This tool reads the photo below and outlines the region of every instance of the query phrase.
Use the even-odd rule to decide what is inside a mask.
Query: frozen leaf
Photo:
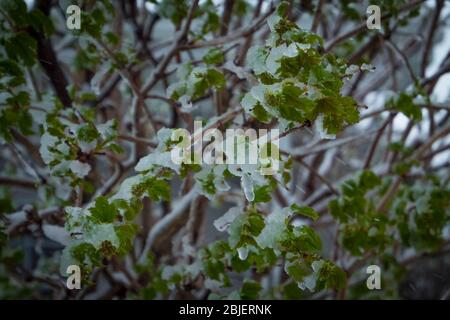
[[[207,64],[213,65],[216,64],[222,64],[224,61],[224,53],[218,48],[211,48],[203,58],[203,61]]]
[[[298,54],[298,50],[296,45],[295,43],[291,43],[288,47],[285,43],[277,47],[271,49],[266,61],[267,69],[267,71],[271,73],[272,75],[276,75],[281,65],[281,61],[280,60],[284,57],[294,57]]]
[[[53,161],[54,157],[54,155],[50,152],[49,148],[53,148],[58,141],[58,138],[52,135],[51,135],[47,132],[45,132],[41,137],[41,145],[39,150],[42,158],[45,163],[48,164]]]
[[[169,168],[173,170],[178,173],[180,168],[180,164],[175,164],[172,160],[171,152],[152,152],[152,153],[140,159],[138,163],[135,168],[136,171],[139,172],[150,170],[156,166]]]
[[[324,118],[323,114],[320,114],[317,118],[315,122],[315,127],[317,132],[318,132],[320,140],[321,139],[336,139],[336,135],[334,134],[329,134],[324,126]]]
[[[246,197],[248,201],[252,202],[253,201],[255,197],[254,190],[254,183],[250,175],[246,173],[242,175],[241,180],[241,184],[244,191],[245,197]]]
[[[75,160],[70,162],[70,169],[76,176],[80,178],[84,178],[87,174],[88,175],[91,169],[90,165],[86,163],[80,162],[79,160]]]
[[[111,243],[115,248],[119,248],[120,244],[119,239],[116,234],[113,224],[93,224],[86,232],[83,238],[84,241],[91,244],[96,248],[100,248],[103,242],[107,241]]]
[[[70,235],[64,228],[60,226],[47,224],[43,224],[42,229],[46,237],[56,242],[65,246],[67,246],[69,243],[71,239],[70,240]]]
[[[346,69],[345,74],[351,76],[357,73],[360,69],[357,65],[351,65]]]
[[[132,199],[134,197],[133,190],[134,186],[137,185],[142,182],[142,181],[144,177],[141,175],[138,175],[131,177],[124,180],[121,184],[117,193],[111,197],[111,200],[122,199],[127,201]]]
[[[305,216],[310,218],[314,220],[315,221],[319,218],[319,214],[313,209],[309,207],[304,207],[306,206],[301,207],[295,204],[294,204],[290,207],[293,212],[293,213]]]
[[[361,66],[361,70],[364,71],[374,72],[375,68],[373,65],[364,63]]]
[[[97,72],[92,78],[90,84],[93,91],[96,95],[99,95],[101,90],[100,89],[101,83],[111,68],[111,65],[110,61],[108,61],[102,65]]]
[[[278,242],[283,239],[286,228],[286,220],[291,214],[289,208],[283,208],[285,209],[275,211],[266,218],[266,222],[264,228],[256,239],[258,245],[262,248],[278,248]]]
[[[224,215],[214,221],[214,225],[217,230],[221,232],[225,231],[229,226],[235,219],[238,216],[243,213],[243,208],[239,207],[234,207],[230,209],[224,214]]]
[[[244,79],[248,78],[248,75],[244,68],[238,66],[233,63],[235,62],[229,61],[225,63],[223,67],[228,70],[236,74],[236,76],[240,79]]]
[[[263,47],[254,46],[249,49],[247,56],[247,62],[250,68],[252,68],[256,75],[261,74],[267,71],[267,68],[265,63],[268,53]]]
[[[298,283],[298,287],[303,290],[307,289],[306,288],[311,292],[313,292],[316,286],[317,278],[316,272],[311,274],[304,277],[303,281]]]

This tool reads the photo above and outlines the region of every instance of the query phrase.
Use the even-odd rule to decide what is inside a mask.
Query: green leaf
[[[293,279],[297,282],[303,282],[304,278],[305,277],[312,273],[312,270],[308,263],[304,260],[298,259],[296,259],[292,261],[286,261],[285,266],[285,272]]]
[[[35,63],[36,55],[36,49],[37,45],[35,40],[25,32],[19,32],[4,40],[4,46],[7,54],[9,58],[15,61],[21,61],[26,66],[31,67]]]
[[[313,209],[305,206],[301,207],[295,204],[294,204],[289,208],[296,214],[305,216],[310,218],[314,220],[315,221],[319,218],[319,214]]]
[[[340,132],[346,125],[350,125],[359,122],[359,112],[356,107],[356,103],[353,98],[347,97],[333,96],[319,99],[317,103],[316,114],[323,113],[323,126],[328,134],[336,134]]]
[[[134,237],[138,229],[137,225],[133,224],[127,224],[123,225],[117,226],[114,228],[120,243],[118,250],[119,255],[124,255],[128,253],[133,247],[133,243]]]
[[[322,242],[320,238],[314,230],[310,227],[305,225],[300,227],[295,228],[296,239],[295,239],[297,248],[304,252],[309,252],[314,253],[319,252],[322,248]]]
[[[210,86],[216,88],[216,89],[220,89],[224,87],[226,83],[224,75],[219,71],[215,69],[208,69],[205,78]]]
[[[262,288],[260,283],[254,281],[246,280],[245,280],[243,285],[240,291],[240,295],[242,299],[251,300],[257,299],[260,292]]]
[[[207,64],[211,65],[218,64],[223,64],[224,60],[224,53],[218,48],[211,48],[203,58],[203,61]]]
[[[99,253],[95,247],[92,244],[88,243],[82,243],[78,245],[77,245],[72,248],[71,249],[71,255],[80,263],[82,267],[93,268],[91,267],[96,266],[100,265],[101,257]]]
[[[271,198],[271,193],[272,189],[270,185],[265,185],[263,186],[258,186],[254,189],[255,197],[253,201],[254,203],[267,202],[271,201],[272,197]]]
[[[343,288],[346,283],[346,273],[340,268],[335,265],[329,261],[324,261],[318,273],[316,284],[316,290],[319,290],[329,288],[336,289]]]
[[[95,206],[89,209],[92,215],[90,217],[91,220],[96,223],[111,223],[115,220],[117,213],[115,206],[109,203],[107,198],[103,196],[98,196],[100,197],[97,197],[95,202]]]
[[[163,180],[155,179],[151,185],[151,186],[147,191],[147,193],[152,200],[156,201],[160,199],[169,200],[170,198],[170,188],[169,184],[165,181]]]
[[[362,189],[366,190],[370,190],[381,184],[382,180],[375,174],[372,171],[364,170],[361,174],[359,178],[359,184]]]
[[[26,27],[29,23],[28,19],[27,8],[25,1],[19,0],[2,0],[0,3],[0,10],[7,14],[9,19],[13,22],[15,27],[20,28]]]
[[[388,105],[388,107],[399,111],[409,118],[415,121],[421,121],[422,119],[422,113],[420,108],[421,107],[413,103],[413,97],[407,93],[401,92],[397,98],[397,99],[389,101],[387,105]]]
[[[251,210],[237,217],[232,223],[229,228],[229,243],[232,248],[238,248],[249,244],[253,245],[257,243],[254,238],[259,235],[264,228],[265,224],[263,216],[259,213],[253,210]]]
[[[34,9],[28,14],[29,18],[28,19],[31,26],[36,30],[42,33],[47,37],[48,37],[53,34],[54,30],[54,26],[52,20],[38,9]]]
[[[132,191],[133,195],[138,198],[142,197],[145,193],[151,200],[158,201],[162,199],[166,201],[170,199],[170,186],[165,180],[159,179],[155,177],[148,177],[142,182],[138,184],[133,186]]]

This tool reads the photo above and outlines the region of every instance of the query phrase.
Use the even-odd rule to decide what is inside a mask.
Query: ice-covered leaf
[[[217,230],[221,232],[225,231],[229,226],[235,219],[238,216],[243,213],[243,208],[239,207],[234,207],[230,209],[224,214],[224,215],[214,221],[214,225]]]
[[[77,177],[82,178],[83,178],[90,173],[91,167],[89,164],[81,162],[78,160],[74,160],[70,162],[70,169]]]

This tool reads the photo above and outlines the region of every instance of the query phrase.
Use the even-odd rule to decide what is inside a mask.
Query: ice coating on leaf
[[[274,48],[272,48],[268,56],[266,61],[267,69],[272,75],[276,75],[281,65],[280,60],[284,57],[295,57],[298,53],[297,47],[295,43],[291,43],[288,47],[287,45],[283,43],[283,44]]]
[[[271,32],[275,32],[277,30],[275,29],[278,23],[280,22],[281,18],[277,11],[273,13],[273,14],[268,17],[267,22],[269,27],[271,31]]]
[[[241,178],[241,186],[244,192],[245,197],[249,201],[253,201],[255,197],[254,190],[257,185],[262,185],[266,184],[265,178],[261,175],[260,170],[260,164],[231,164],[227,166],[230,173]]]
[[[156,151],[140,159],[138,163],[134,169],[138,172],[146,171],[151,169],[155,166],[170,168],[178,173],[179,171],[179,166],[172,161],[171,152],[164,152],[160,153]]]
[[[167,92],[167,96],[171,97],[180,90],[183,90],[181,89],[185,88],[185,84],[181,82],[177,82],[169,85],[166,91]]]
[[[70,147],[66,144],[64,143],[60,143],[56,145],[56,149],[64,155],[69,155],[70,153]]]
[[[334,134],[328,134],[325,129],[323,123],[323,114],[320,114],[317,118],[315,122],[315,125],[316,131],[319,135],[320,139],[336,139],[336,135]]]
[[[316,260],[312,262],[311,267],[313,271],[314,272],[304,277],[303,282],[298,282],[298,287],[303,290],[307,289],[311,292],[313,292],[316,286],[318,276],[321,269],[324,263],[324,260]]]
[[[195,180],[197,181],[196,188],[200,194],[205,195],[208,199],[212,199],[223,192],[227,191],[231,188],[226,182],[223,174],[227,167],[226,165],[222,165],[204,165],[202,169],[194,175]]]
[[[263,47],[259,46],[254,46],[249,49],[247,56],[247,62],[249,66],[253,70],[256,75],[266,72],[266,66],[265,62],[267,57],[267,53]]]
[[[41,145],[39,150],[42,158],[45,163],[48,164],[54,160],[54,155],[49,151],[49,147],[54,147],[57,142],[58,142],[58,138],[49,134],[50,133],[46,132],[41,136]]]
[[[358,66],[356,65],[351,65],[346,69],[345,73],[350,76],[355,74],[360,70]]]
[[[252,178],[249,173],[244,173],[241,178],[241,185],[244,191],[245,196],[247,200],[251,202],[253,201],[255,197],[254,190],[254,183]]]
[[[212,290],[210,291],[215,292],[220,291],[221,288],[223,284],[222,283],[222,282],[208,278],[207,277],[203,283],[203,286],[207,289]]]
[[[246,93],[241,101],[241,105],[247,113],[253,112],[252,111],[255,106],[257,102],[257,101],[253,96],[251,93]]]
[[[51,169],[52,174],[58,175],[62,175],[65,174],[68,170],[72,171],[70,168],[72,161],[68,161],[64,160],[59,162],[55,165]]]
[[[324,263],[324,260],[315,260],[311,265],[312,268],[315,273],[318,273],[322,267]]]
[[[309,275],[304,277],[303,282],[299,282],[298,285],[298,286],[301,290],[305,290],[306,288],[311,292],[313,292],[316,286],[317,278],[317,274],[315,273],[313,273]]]
[[[68,200],[70,197],[72,190],[72,189],[69,184],[66,183],[60,179],[56,178],[54,181],[56,186],[55,191],[58,198],[64,200]]]
[[[46,237],[56,242],[65,246],[67,246],[70,242],[70,235],[64,228],[60,226],[47,224],[42,224],[42,229]]]
[[[237,249],[238,255],[240,260],[246,260],[248,256],[249,250],[249,249],[246,245],[245,247],[241,247]]]
[[[228,61],[222,66],[226,69],[236,74],[236,76],[240,79],[246,79],[247,77],[247,73],[244,68],[238,66],[231,61]]]
[[[142,182],[144,176],[140,175],[136,175],[128,178],[124,180],[121,184],[119,189],[118,192],[111,197],[111,200],[122,199],[128,201],[132,199],[133,195],[132,191],[134,186]]]
[[[235,219],[237,216],[241,215],[243,211],[243,207],[233,207],[228,210],[224,215],[214,221],[213,224],[218,231],[222,232],[226,230]]]
[[[67,276],[67,268],[71,265],[77,265],[80,263],[72,256],[71,251],[73,249],[74,245],[77,242],[73,242],[75,243],[70,244],[64,248],[61,255],[59,271],[61,275],[66,276]]]
[[[286,219],[293,214],[292,213],[289,208],[284,208],[281,210],[277,210],[265,218],[267,220],[264,228],[261,232],[256,239],[258,245],[262,248],[272,248],[276,249],[278,247],[277,242],[282,239],[284,232],[286,228]]]
[[[164,267],[161,274],[161,278],[164,280],[169,280],[175,275],[184,273],[183,272],[183,266],[179,264],[179,265],[170,266],[170,265]]]
[[[27,214],[25,211],[21,210],[13,213],[8,214],[8,218],[9,222],[8,230],[12,230],[22,223],[26,221],[27,219]]]
[[[93,245],[94,247],[99,248],[104,241],[110,242],[114,247],[118,248],[120,244],[119,240],[116,233],[114,229],[114,224],[93,224],[86,232],[83,237],[84,241]]]
[[[271,93],[275,93],[280,90],[281,90],[283,84],[279,83],[274,83],[276,84],[268,85],[260,84],[252,87],[250,91],[250,93],[254,99],[261,103],[261,104],[265,110],[267,112],[273,116],[279,117],[279,115],[275,109],[270,107],[267,103],[265,97],[266,95]]]
[[[82,232],[82,228],[84,225],[86,221],[86,217],[90,215],[90,212],[87,210],[83,210],[83,208],[75,207],[67,206],[69,207],[65,207],[66,217],[66,222],[65,227],[67,231],[74,233],[80,233]]]
[[[196,261],[186,266],[186,273],[193,279],[194,279],[199,275],[202,270],[202,265],[201,261],[197,260]]]
[[[100,86],[102,81],[105,77],[109,71],[111,67],[111,63],[108,59],[100,68],[98,72],[92,77],[90,84],[93,91],[96,95],[100,95]]]
[[[87,174],[88,175],[91,169],[91,167],[89,164],[81,162],[78,160],[74,160],[70,162],[70,169],[74,174],[80,178],[84,178]]]
[[[264,85],[253,86],[250,92],[253,97],[258,101],[262,103],[265,103],[265,94],[268,88]]]
[[[170,153],[169,149],[168,144],[171,140],[173,129],[166,128],[162,128],[157,132],[158,142],[158,146],[153,152],[146,156],[140,159],[138,163],[135,167],[136,172],[140,172],[150,170],[156,166],[170,168],[179,174],[180,165],[176,164],[172,159],[171,151]]]
[[[169,141],[170,141],[172,135],[173,129],[167,128],[162,128],[157,132],[158,144],[158,150],[162,150],[166,147],[166,143]]]
[[[309,43],[299,43],[301,44],[297,44],[297,47],[302,50],[305,51],[306,51],[311,48],[311,44]]]
[[[376,69],[375,68],[372,64],[368,64],[364,63],[361,66],[361,70],[363,71],[367,71],[372,72]]]
[[[112,138],[116,135],[115,124],[116,126],[116,122],[114,119],[110,119],[112,120],[108,120],[106,123],[100,124],[99,123],[96,127],[101,136],[103,140],[107,140]]]
[[[184,95],[179,98],[179,102],[181,103],[181,110],[184,112],[191,112],[194,110],[193,105],[191,101],[191,97],[187,95]]]
[[[177,77],[180,79],[187,79],[192,70],[192,65],[189,63],[188,63],[180,65],[177,69]]]

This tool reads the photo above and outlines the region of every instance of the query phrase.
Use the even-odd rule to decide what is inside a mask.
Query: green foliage
[[[102,196],[100,196],[96,198],[95,202],[95,206],[90,208],[89,210],[91,213],[90,219],[95,223],[99,224],[104,223],[112,223],[115,219],[117,214],[115,206],[110,204],[106,198]]]
[[[319,218],[319,214],[313,209],[309,207],[301,207],[295,204],[294,203],[291,207],[291,210],[296,214],[308,217],[314,220],[315,221]]]
[[[403,92],[395,99],[389,101],[387,105],[388,107],[399,111],[409,118],[415,121],[420,121],[422,118],[421,107],[414,103],[413,96],[407,94]]]
[[[282,16],[280,8],[276,13],[269,18],[268,23],[272,33],[265,46],[258,46],[250,48],[247,57],[247,61],[257,77],[259,84],[251,89],[242,99],[241,104],[247,113],[263,122],[269,122],[272,117],[284,119],[289,123],[307,124],[316,121],[317,129],[325,135],[333,135],[341,131],[345,126],[356,123],[359,119],[359,114],[354,100],[350,97],[343,97],[340,93],[343,83],[343,79],[348,76],[346,72],[346,63],[341,59],[337,59],[331,55],[321,56],[320,51],[324,41],[319,36],[302,29]]]
[[[333,53],[324,53],[324,38],[297,25],[286,18],[293,15],[284,1],[267,20],[270,32],[264,43],[249,48],[245,39],[254,40],[243,22],[251,16],[253,3],[244,0],[232,1],[231,20],[227,27],[230,33],[223,35],[222,3],[200,0],[187,33],[167,48],[165,40],[155,45],[147,43],[152,36],[145,29],[160,18],[172,23],[176,34],[184,30],[192,1],[150,1],[154,9],[149,11],[141,29],[141,20],[132,21],[134,9],[126,3],[119,19],[125,21],[123,35],[111,23],[118,5],[107,0],[83,2],[81,30],[73,30],[56,46],[56,39],[62,38],[54,8],[49,17],[35,8],[28,9],[24,1],[5,0],[0,3],[0,141],[25,153],[19,157],[22,168],[2,164],[2,180],[21,172],[17,184],[37,192],[32,207],[18,207],[10,192],[0,192],[0,298],[29,298],[35,287],[20,287],[10,275],[24,264],[22,248],[13,248],[15,233],[24,230],[51,238],[45,229],[50,224],[60,231],[64,249],[48,260],[53,269],[43,270],[47,261],[40,259],[35,272],[66,275],[66,267],[73,264],[81,266],[84,286],[94,285],[90,282],[95,271],[116,272],[116,267],[125,261],[134,267],[129,285],[122,286],[130,298],[161,299],[175,296],[191,297],[192,292],[208,292],[208,299],[306,298],[322,290],[325,294],[343,289],[349,297],[366,297],[364,283],[353,273],[353,266],[342,262],[350,256],[355,262],[380,263],[387,275],[382,282],[388,297],[394,297],[398,289],[388,283],[398,283],[405,271],[397,251],[414,250],[417,254],[437,252],[449,243],[444,235],[450,224],[450,197],[448,179],[433,177],[415,182],[409,174],[415,168],[419,175],[428,175],[432,167],[419,167],[423,159],[413,157],[415,150],[404,141],[389,143],[388,150],[400,158],[390,163],[386,179],[368,169],[342,183],[339,194],[328,202],[328,206],[316,206],[316,199],[296,196],[297,180],[292,181],[290,173],[296,168],[285,150],[275,150],[275,143],[267,143],[258,150],[269,155],[254,165],[192,164],[187,158],[180,165],[170,159],[179,142],[171,138],[181,119],[191,133],[194,119],[219,130],[240,126],[244,128],[280,128],[283,134],[296,127],[314,127],[320,138],[332,138],[360,119],[355,99],[342,94],[345,82],[358,72],[371,71],[367,53],[351,66],[342,57],[352,57],[372,33],[364,31],[337,46]],[[67,88],[71,100],[71,107],[62,105],[58,97],[59,88],[42,74],[46,61],[37,58],[41,37],[59,49],[72,49],[62,63],[64,75],[74,71]],[[432,105],[426,89],[414,83],[413,90],[402,92],[386,103],[386,109],[401,113],[417,123],[422,120],[421,105]],[[192,232],[191,217],[201,218],[206,196],[210,209],[238,198],[236,205],[212,223],[221,234],[210,232],[215,241],[190,243],[199,234]],[[400,28],[417,13],[417,9],[404,14],[398,10],[407,1],[379,1],[383,13],[393,17],[384,19],[384,36],[391,32],[392,19],[397,19]],[[356,21],[363,19],[356,1],[339,1],[336,4],[345,19]],[[338,248],[331,254],[328,239],[322,237],[322,227],[329,212],[338,230],[332,246]],[[200,100],[205,110],[212,101],[225,110],[215,110],[218,119],[207,112],[197,114],[191,104]],[[232,146],[238,150],[248,150],[254,142],[242,135],[233,136]],[[279,151],[283,155],[273,175],[265,175],[262,170]],[[143,207],[161,218],[139,227]],[[318,194],[321,202],[332,193],[321,194],[313,180],[307,192]],[[140,87],[149,75],[157,80],[149,92]],[[312,15],[316,8],[302,1],[300,9]],[[120,100],[124,108],[110,108],[109,101]],[[24,218],[23,225],[11,232],[8,227]],[[58,208],[57,214],[39,215],[48,208]],[[202,228],[209,228],[210,216],[204,217]],[[179,192],[183,198],[170,203]],[[34,143],[38,143],[38,156],[34,154]],[[155,237],[166,238],[156,245]],[[333,171],[330,178],[342,177]],[[240,54],[247,52],[245,64]],[[28,165],[40,155],[36,165]],[[192,140],[182,146],[191,148]],[[189,160],[199,160],[196,153]],[[40,287],[35,292],[48,292]]]
[[[184,107],[188,102],[201,97],[210,89],[220,90],[224,87],[226,83],[224,75],[222,72],[214,68],[196,67],[193,68],[190,64],[188,64],[181,67],[178,71],[179,82],[175,83],[168,88],[168,95],[174,100],[179,100]]]
[[[412,246],[419,250],[437,250],[443,243],[442,233],[444,228],[450,224],[450,190],[448,185],[422,185],[418,184],[411,187],[405,187],[400,193],[393,206],[393,210],[397,222],[399,235],[403,243],[408,246]]]
[[[220,49],[216,48],[211,48],[213,49],[208,50],[207,54],[203,57],[203,61],[207,64],[211,65],[216,64],[222,64],[224,61],[224,54]]]
[[[368,192],[374,192],[373,189],[381,185],[381,181],[372,171],[363,171],[360,175],[358,179],[346,181],[341,187],[343,195],[341,198],[330,201],[329,206],[331,215],[340,221],[340,232],[343,246],[354,255],[361,255],[371,249],[382,250],[390,240],[387,232],[388,220],[386,216],[376,211],[375,204],[375,199],[366,196]]]

